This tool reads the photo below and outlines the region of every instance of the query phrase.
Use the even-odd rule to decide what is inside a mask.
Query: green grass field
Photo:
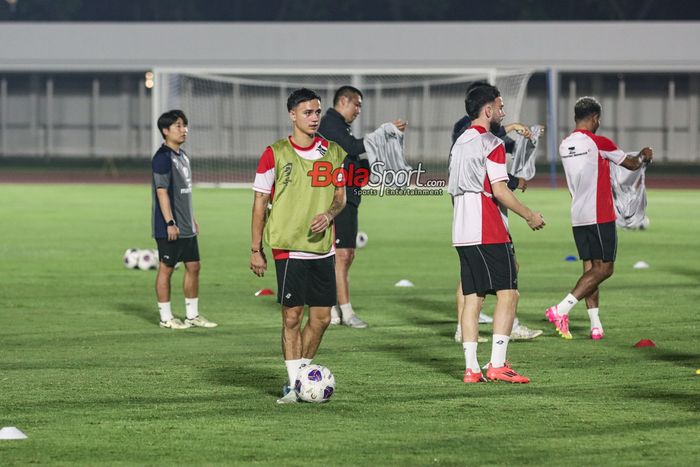
[[[597,465],[697,465],[700,458],[700,418],[698,414],[700,353],[697,311],[700,294],[699,191],[653,191],[649,193],[651,229],[645,232],[621,232],[616,274],[602,288],[601,316],[607,335],[600,343],[587,339],[588,317],[582,304],[572,310],[572,342],[558,338],[543,317],[543,309],[564,297],[578,276],[581,264],[563,261],[575,251],[568,219],[569,197],[567,192],[533,188],[519,197],[544,214],[549,226],[534,233],[518,218],[510,220],[520,265],[520,318],[528,325],[545,329],[545,335],[533,341],[512,343],[509,353],[515,368],[533,379],[530,385],[485,384],[468,386],[460,382],[465,364],[461,347],[453,341],[455,317],[453,292],[458,278],[458,258],[450,243],[451,209],[447,198],[365,198],[359,223],[369,236],[369,245],[358,253],[351,275],[352,301],[359,315],[370,323],[369,329],[330,328],[315,361],[333,369],[339,385],[330,404],[279,406],[274,403],[286,378],[279,342],[280,314],[273,297],[253,297],[255,290],[276,287],[273,269],[261,280],[248,271],[251,191],[195,189],[195,206],[202,229],[200,247],[203,260],[200,311],[220,324],[219,329],[175,331],[159,329],[153,286],[155,272],[129,271],[121,265],[122,252],[129,247],[153,248],[149,227],[150,197],[148,186],[0,185],[4,226],[0,266],[0,426],[19,426],[30,438],[23,441],[0,441],[0,465],[56,464],[69,465],[189,465],[212,464],[303,465]],[[175,278],[174,314],[185,315],[178,271]],[[632,348],[642,337],[655,340],[657,348]],[[488,361],[491,344],[482,344],[478,353],[482,365]],[[394,288],[400,278],[416,283],[413,289]],[[648,261],[650,270],[633,270],[637,260]]]

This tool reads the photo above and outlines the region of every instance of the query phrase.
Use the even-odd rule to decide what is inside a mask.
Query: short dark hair
[[[292,91],[287,100],[287,110],[290,111],[294,108],[301,103],[317,99],[317,100],[321,101],[321,97],[315,92],[309,89],[305,88],[302,88]]]
[[[465,107],[468,117],[472,120],[478,118],[481,109],[487,104],[496,100],[501,94],[497,87],[486,83],[478,85],[472,85],[466,94],[465,103]]]
[[[575,117],[575,121],[583,120],[592,116],[596,115],[600,116],[602,109],[601,105],[595,97],[585,96],[578,99],[575,104],[574,111]]]
[[[481,86],[488,86],[489,84],[488,82],[481,80],[483,81],[476,81],[471,83],[466,90],[465,95],[465,111],[467,108],[467,98],[470,92],[474,89]]]
[[[173,109],[168,111],[164,113],[158,118],[157,125],[160,131],[163,138],[165,139],[164,129],[168,128],[180,118],[186,126],[188,124],[188,120],[186,116],[182,110],[177,109]]]
[[[333,106],[337,105],[341,97],[346,97],[351,98],[357,94],[362,99],[364,97],[361,91],[353,86],[346,85],[337,89],[334,95],[333,102]]]

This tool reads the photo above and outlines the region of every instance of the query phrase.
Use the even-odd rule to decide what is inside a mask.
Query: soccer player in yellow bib
[[[345,179],[342,164],[347,154],[339,146],[316,135],[321,117],[321,99],[314,91],[303,88],[292,91],[287,101],[287,108],[292,125],[292,135],[278,141],[266,148],[260,159],[253,187],[255,194],[253,206],[251,231],[252,235],[250,269],[261,278],[267,269],[267,259],[263,249],[263,240],[271,248],[276,268],[278,287],[278,301],[282,306],[282,347],[289,380],[278,403],[282,404],[298,402],[293,389],[297,373],[302,366],[310,364],[317,351],[325,331],[330,323],[330,309],[336,303],[335,257],[333,220],[346,204]],[[309,316],[305,326],[301,327],[305,305],[309,306]],[[268,205],[272,206],[267,214]]]

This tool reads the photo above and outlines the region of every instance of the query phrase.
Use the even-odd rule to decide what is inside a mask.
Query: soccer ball
[[[358,231],[356,238],[356,244],[357,248],[362,248],[366,246],[368,241],[368,236],[365,232],[361,231]]]
[[[138,265],[140,253],[139,255],[139,249],[131,248],[126,250],[123,256],[123,262],[124,266],[130,269],[135,269]]]
[[[147,270],[156,269],[158,263],[157,254],[154,254],[152,250],[146,249],[142,250],[139,250],[138,268],[145,271]]]
[[[329,369],[323,366],[313,364],[311,365],[303,366],[298,373],[294,389],[299,399],[306,402],[316,403],[320,403],[328,401],[335,391],[335,378]]]

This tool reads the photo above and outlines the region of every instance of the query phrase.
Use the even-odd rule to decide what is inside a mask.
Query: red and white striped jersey
[[[624,161],[626,154],[616,146],[614,142],[605,137],[596,135],[586,130],[575,130],[561,142],[559,152],[566,175],[568,187],[572,197],[571,214],[572,226],[580,226],[611,222],[616,220],[611,183],[609,160],[618,165]]]
[[[452,242],[454,246],[508,243],[510,239],[506,222],[492,193],[492,184],[498,182],[507,182],[506,157],[503,141],[480,126],[472,126],[457,139],[451,151],[448,190],[453,197],[453,215]]]
[[[259,161],[253,186],[253,190],[261,193],[270,194],[270,203],[274,202],[275,177],[276,175],[274,153],[272,149],[268,146],[263,153]],[[298,146],[289,138],[290,143],[299,157],[309,160],[319,160],[328,149],[328,141],[320,137],[316,137],[313,142],[309,147],[305,148]],[[275,260],[286,259],[315,259],[324,258],[335,255],[335,243],[329,253],[320,255],[308,252],[273,249],[273,256]]]

